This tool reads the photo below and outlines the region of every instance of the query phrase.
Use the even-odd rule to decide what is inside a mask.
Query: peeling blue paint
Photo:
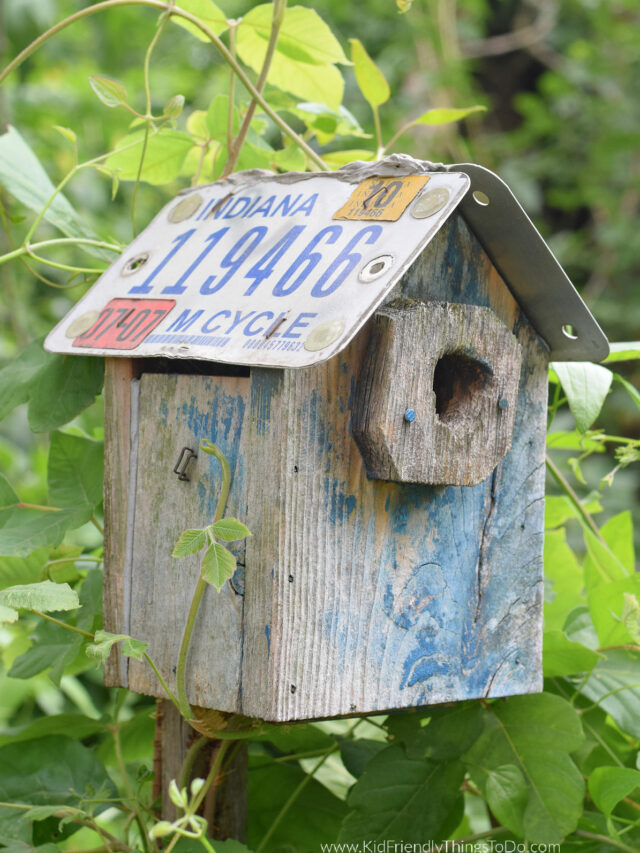
[[[167,425],[168,412],[168,408],[167,403],[165,399],[161,400],[160,413],[160,418],[163,425]]]
[[[265,625],[265,629],[264,629],[267,642],[267,653],[270,654],[270,627],[269,625]]]
[[[345,482],[340,483],[337,479],[325,478],[325,503],[330,523],[334,525],[341,523],[344,519],[349,517],[354,510],[357,504],[356,495],[344,493]]]
[[[271,426],[271,400],[281,392],[283,384],[283,371],[279,369],[258,368],[252,370],[251,397],[250,396],[251,417],[255,424],[257,435],[263,435]]]

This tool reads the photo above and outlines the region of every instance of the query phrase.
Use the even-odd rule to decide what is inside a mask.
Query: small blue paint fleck
[[[390,615],[393,612],[394,598],[391,582],[386,585],[383,601],[385,612]]]
[[[412,408],[408,408],[405,412],[404,414],[404,418],[405,422],[410,423],[411,423],[415,420],[416,416],[416,412]]]
[[[265,633],[267,641],[267,644],[268,654],[270,654],[270,629],[269,625],[265,625]]]
[[[435,675],[446,674],[450,672],[451,666],[447,663],[441,663],[437,661],[428,659],[426,656],[416,664],[411,675],[405,683],[408,687],[412,687],[415,683],[427,681]]]
[[[166,400],[162,400],[160,410],[160,414],[163,425],[167,425],[168,409]]]
[[[356,506],[356,498],[353,494],[346,497],[345,505],[346,511],[347,516],[350,516]]]

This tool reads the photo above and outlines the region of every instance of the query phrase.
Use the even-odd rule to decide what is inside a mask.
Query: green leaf
[[[85,656],[81,654],[82,647],[86,640],[82,635],[50,622],[41,620],[32,636],[32,646],[25,652],[16,658],[10,671],[10,675],[15,678],[29,678],[49,668],[49,677],[54,684],[58,685],[67,668],[73,663],[75,671],[80,671],[90,666]],[[81,607],[77,613],[76,626],[81,629],[90,632],[101,619],[102,593],[102,572],[98,569],[91,569],[81,585],[79,600]],[[55,612],[56,616],[65,622],[69,619],[66,614]]]
[[[559,379],[578,428],[582,432],[586,432],[598,417],[610,388],[613,378],[612,372],[608,369],[599,365],[586,362],[556,362],[551,365]]]
[[[82,525],[86,520],[82,510],[72,509],[47,511],[20,507],[18,497],[4,476],[0,474],[0,554],[5,555],[9,560],[0,560],[0,587],[13,586],[16,580],[27,580],[30,573],[33,580],[38,580],[41,576],[47,553],[40,552],[35,558],[32,554],[36,549],[59,545],[66,531]],[[25,562],[16,558],[26,556]]]
[[[323,153],[322,157],[329,166],[333,169],[337,169],[346,164],[357,160],[370,162],[376,160],[376,155],[374,151],[362,149],[357,149],[353,150],[346,150]]]
[[[0,520],[0,555],[15,557],[26,556],[36,549],[49,546],[56,547],[61,543],[66,531],[81,527],[86,521],[85,513],[70,509],[52,512],[18,508],[2,524]]]
[[[181,0],[178,6],[196,17],[216,35],[220,35],[228,29],[226,17],[220,8],[211,0]],[[192,22],[173,14],[170,20],[185,29],[201,41],[206,42],[210,41],[208,36]]]
[[[623,606],[620,618],[626,629],[633,643],[640,646],[640,602],[636,595],[625,592],[623,598]]]
[[[17,611],[5,605],[0,603],[0,623],[12,623],[18,620],[19,615]]]
[[[60,803],[46,806],[34,806],[23,813],[22,820],[26,822],[41,821],[54,816],[61,818],[68,817],[74,815],[83,815],[87,813],[84,810],[66,806]]]
[[[141,180],[153,185],[159,185],[169,183],[178,177],[187,154],[193,145],[193,141],[190,135],[176,130],[162,129],[149,134],[142,171],[140,176]],[[119,141],[115,150],[106,160],[105,167],[117,175],[120,180],[137,180],[144,142],[144,133],[137,132],[124,137]]]
[[[602,441],[598,441],[595,437],[591,438],[590,435],[597,435],[598,433],[590,433],[584,434],[575,429],[570,431],[557,431],[548,433],[546,443],[548,449],[564,449],[586,451],[601,453],[606,452],[606,448]]]
[[[11,729],[9,733],[0,735],[0,747],[10,743],[17,743],[34,740],[49,735],[63,735],[82,740],[106,729],[104,723],[77,713],[69,713],[52,716],[40,717],[25,725]]]
[[[140,709],[133,717],[120,724],[120,752],[125,763],[149,762],[149,746],[153,741],[155,726],[155,722],[152,705],[137,705]],[[107,738],[102,740],[96,751],[97,757],[108,767],[118,767],[118,756],[115,749],[113,738]]]
[[[637,598],[640,594],[640,574],[635,574],[622,580],[601,584],[589,590],[588,601],[591,615],[601,646],[609,646],[622,644],[634,641],[622,619],[622,615],[627,594]]]
[[[587,557],[584,564],[585,576],[585,587],[589,590],[606,583],[625,579],[629,574],[624,565],[608,543],[603,543],[591,530],[584,528],[584,537],[587,550]]]
[[[565,496],[547,496],[545,499],[545,528],[548,529],[556,528],[565,524],[568,520],[581,518],[574,504]],[[592,515],[602,512],[602,507],[598,500],[592,500],[587,503],[583,504],[585,510]]]
[[[358,39],[350,39],[351,53],[357,83],[365,99],[374,109],[386,102],[390,96],[390,90],[389,85],[383,73],[373,61],[362,44]]]
[[[512,828],[517,827],[516,833],[521,836],[524,832],[522,821],[522,817],[526,809],[529,796],[529,788],[526,780],[521,770],[513,764],[507,764],[488,771],[485,790],[488,802],[496,818],[504,825]]]
[[[439,125],[451,123],[462,120],[472,114],[486,111],[486,107],[481,105],[475,105],[467,108],[435,108],[427,111],[411,122],[411,126],[420,125]]]
[[[624,798],[630,795],[636,788],[640,787],[640,771],[622,767],[607,766],[596,768],[591,775],[588,782],[589,793],[597,807],[606,815],[610,815],[615,806]]]
[[[234,556],[224,547],[217,543],[209,547],[204,556],[201,569],[202,573],[202,577],[219,591],[222,587],[226,580],[232,576],[236,566],[236,561]]]
[[[371,740],[363,738],[355,740],[347,739],[340,740],[340,752],[343,763],[348,772],[357,779],[362,775],[370,761],[388,745],[383,741],[375,740]]]
[[[252,742],[270,742],[281,754],[307,752],[331,748],[335,744],[335,739],[314,724],[295,724],[286,726],[279,725],[267,726],[264,732],[252,738]]]
[[[82,808],[81,798],[86,794],[93,797],[101,793],[100,799],[115,797],[117,793],[104,768],[89,749],[67,737],[57,735],[0,747],[0,801],[25,803],[35,806],[58,804]],[[31,833],[21,820],[21,811],[10,808],[0,807],[0,837],[13,839],[31,841]],[[99,813],[108,808],[109,803],[92,803],[92,811]]]
[[[93,90],[101,102],[106,106],[110,108],[115,108],[127,102],[127,94],[126,89],[122,84],[115,80],[99,75],[94,75],[89,77],[89,82]]]
[[[241,150],[237,163],[238,170],[255,169],[270,169],[271,165],[272,151],[254,145],[246,141]],[[217,179],[220,175],[227,161],[227,152],[226,148],[221,146],[214,156],[214,174]]]
[[[54,125],[54,129],[70,143],[75,153],[77,146],[77,137],[74,131],[69,128],[62,126],[58,125]]]
[[[613,376],[614,380],[618,382],[624,388],[635,403],[640,409],[640,391],[626,379],[620,375],[614,372]]]
[[[181,114],[184,108],[185,98],[183,95],[179,94],[174,96],[165,103],[163,110],[163,115],[168,118],[177,119]]]
[[[591,671],[601,657],[598,653],[579,643],[569,640],[564,632],[559,630],[553,630],[544,632],[543,639],[543,669],[545,677],[557,677],[577,674]]]
[[[75,610],[81,605],[77,594],[67,583],[57,584],[47,580],[37,583],[13,586],[0,591],[0,604],[18,609],[35,610],[45,612]]]
[[[15,127],[9,126],[8,131],[0,136],[0,185],[24,205],[38,214],[49,201],[55,192],[55,188],[36,156]],[[89,228],[62,193],[58,193],[46,210],[43,218],[69,237],[99,239],[97,235]],[[110,261],[114,259],[114,253],[84,244],[82,249],[90,254]]]
[[[604,363],[613,363],[621,361],[640,360],[640,341],[634,342],[624,342],[610,343],[610,354],[604,359]]]
[[[635,571],[635,557],[634,538],[633,519],[630,511],[626,510],[609,518],[600,529],[601,534],[613,552],[630,575]]]
[[[211,526],[213,532],[216,537],[225,541],[234,541],[246,538],[252,535],[248,528],[238,520],[232,517],[228,517],[215,522]]]
[[[17,679],[29,679],[38,674],[47,670],[51,681],[58,687],[67,667],[76,660],[84,641],[82,636],[50,622],[42,620],[38,625],[31,638],[33,645],[15,659],[9,671],[9,677]]]
[[[16,506],[19,502],[18,496],[4,475],[0,473],[0,521],[10,517],[13,513]]]
[[[284,172],[297,171],[304,171],[306,167],[306,157],[303,151],[294,145],[290,145],[282,149],[273,152],[271,156],[272,163],[276,164],[279,169]]]
[[[94,642],[86,647],[86,654],[105,662],[110,653],[113,646],[118,643],[122,643],[122,654],[126,657],[132,657],[137,660],[142,661],[149,644],[146,642],[134,639],[127,635],[121,634],[114,634],[101,630],[96,630],[94,638]]]
[[[494,808],[488,793],[498,794],[498,808],[504,805],[501,794],[494,784],[488,786],[490,775],[508,765],[517,767],[527,784],[527,797],[510,800],[508,809],[502,808],[504,823],[514,834],[524,835],[527,840],[545,843],[558,842],[575,829],[582,812],[585,781],[569,755],[584,741],[579,713],[560,696],[544,693],[539,695],[511,697],[505,702],[493,703],[485,713],[485,728],[483,734],[462,759],[468,763],[471,776],[487,797],[489,808]]]
[[[172,557],[177,558],[197,553],[207,544],[207,537],[205,529],[187,529],[181,535],[172,553]]]
[[[78,512],[84,512],[88,521],[102,500],[103,480],[103,444],[80,436],[58,432],[54,432],[50,438],[50,447],[48,463],[48,473],[49,499],[53,505],[63,508],[74,509]]]
[[[546,630],[562,629],[569,613],[576,607],[584,603],[583,587],[584,587],[583,573],[574,553],[567,543],[565,528],[546,531],[544,545],[545,591],[544,620]]]
[[[205,116],[206,138],[226,142],[228,134],[229,102],[229,95],[216,95],[210,103]],[[232,121],[232,133],[234,136],[238,133],[241,119],[239,111],[234,105]]]
[[[347,802],[350,810],[341,827],[338,841],[345,842],[391,840],[401,838],[407,842],[419,842],[425,839],[442,837],[441,830],[460,796],[460,786],[464,777],[464,767],[460,762],[450,763],[410,758],[398,746],[390,746],[374,757],[351,790]]]
[[[205,140],[209,138],[209,133],[207,125],[207,111],[201,110],[193,110],[187,119],[186,124],[187,131],[190,135],[199,139],[200,140]]]
[[[93,403],[102,388],[104,376],[104,361],[100,358],[81,356],[67,356],[58,354],[49,357],[46,365],[34,377],[29,386],[29,400],[28,419],[30,428],[36,433],[50,431],[67,423],[83,410]]]
[[[569,640],[580,643],[584,646],[593,650],[597,650],[599,646],[599,641],[591,617],[588,607],[584,605],[576,606],[568,615],[563,626],[564,632]]]
[[[298,764],[270,764],[250,767],[248,783],[248,796],[251,803],[251,819],[249,823],[247,842],[250,848],[256,849],[280,812],[284,803],[296,792],[298,794],[273,833],[269,843],[264,848],[264,853],[275,853],[285,847],[290,850],[303,851],[317,850],[319,837],[330,843],[336,840],[341,821],[347,810],[345,803],[335,796],[315,779],[310,779]],[[306,783],[298,793],[302,782]]]
[[[597,664],[588,680],[581,686],[580,691],[607,712],[624,732],[634,737],[640,737],[640,655],[623,649],[615,649],[604,652],[605,657]]]
[[[405,714],[390,717],[388,724],[391,739],[404,743],[407,754],[410,758],[428,758],[436,760],[449,760],[457,758],[469,749],[482,732],[483,725],[482,708],[477,702],[461,702],[452,707],[434,708],[427,715]]]
[[[268,76],[269,83],[304,100],[325,103],[335,109],[341,104],[344,86],[342,76],[334,63],[347,61],[342,49],[328,27],[313,9],[298,6],[287,8]],[[236,44],[239,58],[257,73],[261,70],[267,49],[272,17],[272,4],[265,4],[254,7],[246,14],[237,30]]]
[[[572,755],[584,776],[588,777],[598,766],[606,766],[617,759],[627,766],[636,758],[637,752],[633,747],[633,740],[624,735],[601,708],[592,707],[582,711],[581,718],[586,737],[585,743]],[[578,697],[578,701],[581,705],[585,701]]]
[[[349,64],[340,44],[327,25],[315,10],[301,6],[287,7],[280,29],[276,52],[300,63],[322,66],[336,63]],[[257,63],[260,67],[268,44],[271,31],[273,14],[273,4],[262,4],[251,9],[243,18],[238,31],[238,41],[246,38],[248,31],[252,31],[254,35],[262,44],[262,56]],[[255,71],[260,69],[248,63]]]
[[[28,345],[17,358],[0,371],[0,420],[4,419],[15,407],[29,400],[31,383],[42,369],[46,367],[55,357],[43,350],[42,338]]]
[[[283,104],[282,109],[292,113],[304,121],[308,129],[314,133],[321,145],[326,144],[336,136],[357,136],[363,138],[370,138],[370,134],[366,133],[360,126],[355,118],[343,105],[338,110],[332,109],[325,104],[309,102],[298,103],[292,102],[287,104]]]

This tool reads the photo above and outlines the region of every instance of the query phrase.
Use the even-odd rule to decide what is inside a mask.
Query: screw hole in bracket
[[[361,282],[366,283],[373,281],[381,276],[392,266],[394,259],[392,255],[386,254],[373,259],[366,264],[361,270],[358,277]]]
[[[149,251],[138,255],[128,260],[124,265],[121,271],[121,276],[127,276],[132,275],[139,271],[147,262],[150,256]]]
[[[490,204],[490,199],[488,195],[482,191],[478,190],[474,190],[472,194],[474,201],[480,206],[485,207]]]
[[[571,324],[564,324],[562,327],[562,332],[564,336],[570,340],[577,340],[578,336],[576,333],[575,327]]]

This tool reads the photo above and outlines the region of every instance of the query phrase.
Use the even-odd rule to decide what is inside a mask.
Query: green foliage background
[[[143,697],[104,688],[96,661],[114,640],[100,633],[101,585],[102,365],[99,359],[65,359],[43,353],[39,340],[95,279],[95,273],[185,184],[218,176],[226,160],[229,71],[211,45],[171,20],[156,43],[146,78],[143,58],[159,26],[157,10],[125,6],[78,21],[35,51],[1,86],[0,181],[4,227],[0,250],[17,256],[1,266],[0,412],[0,606],[0,798],[0,843],[12,851],[157,849],[167,838],[162,827],[149,839],[155,821],[152,788],[153,704]],[[251,740],[249,848],[318,850],[320,842],[370,839],[523,839],[591,851],[640,849],[640,628],[633,520],[638,504],[637,460],[640,431],[640,344],[618,345],[607,367],[556,365],[551,377],[549,492],[547,503],[544,693],[391,717],[259,730]],[[613,341],[638,339],[637,307],[640,108],[639,12],[635,0],[474,0],[415,2],[403,15],[391,0],[352,4],[328,0],[308,4],[336,35],[305,18],[308,43],[285,39],[264,96],[332,167],[356,157],[375,157],[376,148],[418,119],[390,148],[421,158],[482,163],[506,179],[552,247]],[[0,0],[0,46],[6,63],[50,25],[92,4],[67,0]],[[305,168],[311,164],[258,108],[237,167]],[[225,0],[224,15],[247,22],[237,30],[237,50],[253,82],[259,71],[272,11],[241,0]],[[23,241],[52,190],[72,170],[75,174],[34,231],[26,252]],[[219,31],[224,25],[209,0],[181,3]],[[235,84],[234,133],[249,105],[245,91]],[[448,109],[485,105],[459,123]],[[198,794],[174,792],[186,815]],[[91,242],[34,247],[65,236]],[[155,124],[130,112],[147,115],[146,83]],[[76,165],[115,151],[93,168]],[[296,64],[304,47],[308,61],[305,76]],[[126,652],[142,657],[143,647],[131,644]]]

